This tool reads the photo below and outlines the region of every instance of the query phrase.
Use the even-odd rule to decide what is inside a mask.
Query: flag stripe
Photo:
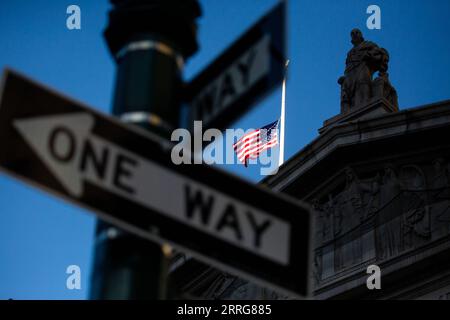
[[[257,142],[255,143],[254,143],[250,145],[248,145],[244,147],[239,151],[241,151],[238,155],[242,154],[244,152],[251,150],[256,146],[258,146],[261,144]],[[272,136],[272,140],[277,138],[277,135],[274,133]],[[265,142],[267,143],[271,142],[269,141]]]
[[[245,135],[238,140],[238,141],[232,146],[236,148],[237,147],[243,143],[252,139],[249,138],[253,138],[259,134],[260,130],[261,129],[257,129]]]
[[[259,143],[255,143],[251,145],[249,145],[246,147],[244,147],[238,155],[239,156],[240,156],[244,153],[250,153],[257,149],[254,149],[259,147]],[[275,134],[273,134],[273,139],[267,143],[269,143],[274,139],[277,139],[277,135]]]
[[[273,139],[275,140],[272,140],[268,143],[263,146],[257,147],[253,149],[250,151],[246,152],[238,157],[242,158],[241,159],[245,157],[245,156],[252,155],[256,153],[260,153],[264,150],[274,146],[278,143],[277,139]]]
[[[248,159],[256,159],[260,155],[262,151],[273,147],[278,144],[278,134],[277,132],[279,124],[279,120],[274,122],[259,129],[257,129],[241,137],[233,146],[233,147],[240,162],[247,166]]]
[[[235,149],[236,151],[239,147],[240,149],[244,148],[249,145],[252,144],[259,139],[259,136],[258,135],[253,137],[252,138],[245,141],[246,142],[241,142],[240,145],[235,147]]]

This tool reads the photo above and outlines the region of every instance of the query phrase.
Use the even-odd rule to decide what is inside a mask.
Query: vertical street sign
[[[0,168],[9,174],[74,203],[93,211],[103,219],[128,231],[157,242],[169,242],[180,250],[188,252],[198,259],[234,274],[297,296],[308,296],[311,234],[311,219],[308,208],[302,203],[262,187],[253,185],[223,171],[203,165],[174,165],[171,160],[170,145],[164,140],[138,127],[126,125],[39,85],[16,73],[8,71],[4,75],[1,91],[0,116]]]
[[[186,99],[190,109],[190,125],[196,120],[202,120],[204,129],[215,128],[222,130],[246,112],[273,89],[282,82],[285,71],[286,56],[285,47],[285,16],[286,6],[285,1],[281,1],[265,16],[261,19],[186,86]]]

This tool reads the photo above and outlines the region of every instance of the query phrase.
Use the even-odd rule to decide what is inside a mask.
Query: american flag
[[[263,151],[277,145],[278,143],[278,137],[277,133],[279,122],[278,120],[261,128],[246,134],[237,141],[233,146],[239,160],[241,162],[247,167],[247,163],[248,159],[254,159],[258,157],[261,153]]]

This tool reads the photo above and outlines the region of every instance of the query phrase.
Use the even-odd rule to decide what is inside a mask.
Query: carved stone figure
[[[398,98],[397,93],[395,89],[390,82],[389,78],[389,74],[387,73],[389,60],[389,54],[387,50],[381,47],[380,51],[382,52],[378,76],[373,82],[373,98],[384,98],[393,106],[396,111],[398,111]]]
[[[324,257],[323,252],[327,252],[333,248],[333,240],[335,240],[336,230],[341,227],[335,223],[340,223],[340,216],[336,217],[335,203],[332,196],[328,195],[329,200],[323,204],[320,204],[317,198],[313,199],[312,204],[313,213],[316,220],[316,240],[315,238],[316,249],[314,255],[314,259],[313,278],[316,284],[319,285],[323,275],[328,275],[333,273],[334,269],[333,263],[329,258],[330,254],[326,255],[326,261],[323,261]]]
[[[368,103],[373,96],[373,87],[372,76],[377,71],[381,71],[378,82],[384,88],[385,86],[390,88],[383,94],[392,101],[396,100],[396,95],[395,90],[390,84],[387,73],[389,57],[387,50],[381,48],[376,44],[370,41],[366,41],[358,28],[351,31],[351,40],[353,47],[347,54],[345,71],[343,76],[338,79],[338,82],[341,86],[341,113],[345,113],[353,109],[362,107]]]
[[[433,163],[434,175],[432,179],[432,188],[435,189],[439,189],[444,188],[449,186],[449,178],[448,174],[447,169],[445,166],[445,162],[443,158],[438,158],[433,161]]]
[[[333,199],[330,194],[328,202],[321,204],[317,198],[313,199],[311,204],[314,216],[316,220],[316,242],[317,246],[322,245],[327,242],[333,240],[335,233],[335,211],[335,207]]]
[[[343,268],[356,263],[359,262],[362,256],[362,251],[359,226],[363,217],[362,185],[352,168],[346,168],[345,172],[346,180],[346,185],[343,191],[338,196],[338,201],[340,213],[342,216],[341,224],[345,233],[350,241],[346,239],[340,244],[336,251],[336,264],[337,268]]]
[[[333,200],[330,194],[329,196],[329,200],[328,202],[324,204],[322,214],[322,237],[323,243],[324,243],[333,239],[334,235],[334,214],[333,216],[334,209]]]
[[[401,190],[401,184],[395,172],[394,168],[391,164],[387,164],[384,168],[384,172],[380,192],[381,204],[383,208],[378,214],[376,244],[377,242],[377,257],[380,259],[384,259],[397,255],[401,245],[401,218],[399,214],[401,211],[401,203],[399,197]]]
[[[314,200],[313,198],[311,205],[313,216],[315,220],[316,235],[315,240],[316,246],[321,246],[323,242],[323,230],[322,232],[324,220],[323,219],[324,214],[323,209],[323,205],[321,205],[319,201],[316,197]]]
[[[365,206],[365,215],[363,219],[367,220],[373,217],[378,211],[380,207],[380,192],[381,188],[380,181],[380,176],[378,172],[374,179],[370,179],[368,183],[369,187],[366,187],[365,190],[367,191],[366,195],[368,196],[368,200],[366,205]]]
[[[431,192],[432,199],[431,214],[431,228],[433,232],[433,237],[438,238],[449,233],[450,231],[450,178],[448,169],[445,165],[445,162],[443,158],[438,158],[433,161],[434,174],[431,181],[431,186],[433,190]]]
[[[408,165],[401,169],[400,177],[406,190],[403,200],[403,219],[402,223],[404,247],[406,249],[418,246],[426,242],[431,237],[429,207],[426,203],[426,184],[425,175],[419,167],[414,165]]]
[[[322,279],[322,254],[321,249],[314,251],[313,271],[313,279],[316,286],[318,286],[320,283]]]
[[[313,276],[314,280],[317,286],[320,282],[323,276],[331,275],[334,271],[334,265],[331,257],[333,256],[332,248],[334,247],[333,240],[335,240],[336,232],[337,228],[341,228],[339,224],[341,220],[339,215],[336,215],[336,210],[335,202],[331,194],[328,195],[329,200],[324,204],[320,204],[317,198],[312,201],[312,206],[314,215],[316,218],[316,241],[315,241],[317,250],[315,250]],[[325,251],[325,257],[323,256]]]

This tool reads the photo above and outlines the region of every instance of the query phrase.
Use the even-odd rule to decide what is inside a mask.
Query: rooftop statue
[[[352,110],[365,106],[374,98],[385,98],[396,110],[398,109],[397,96],[396,92],[389,80],[387,71],[388,67],[389,55],[387,50],[370,41],[365,40],[360,29],[353,29],[351,32],[351,40],[353,47],[347,54],[345,71],[343,76],[338,79],[338,82],[341,86],[341,113],[346,113]],[[379,72],[378,77],[374,80],[372,79],[375,72]]]

